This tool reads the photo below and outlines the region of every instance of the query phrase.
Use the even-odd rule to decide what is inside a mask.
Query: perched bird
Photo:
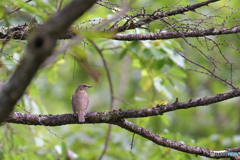
[[[80,123],[85,121],[84,115],[85,116],[87,114],[89,102],[88,95],[86,92],[87,89],[91,87],[93,87],[86,84],[82,84],[80,85],[79,85],[72,97],[72,108],[75,116],[77,111],[78,113],[78,119]]]

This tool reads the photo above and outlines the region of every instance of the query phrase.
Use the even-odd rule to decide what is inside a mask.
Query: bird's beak
[[[88,88],[94,87],[92,86],[88,86]]]

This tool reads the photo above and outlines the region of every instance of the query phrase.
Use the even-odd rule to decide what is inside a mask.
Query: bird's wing
[[[73,94],[72,99],[71,97],[72,101],[72,109],[75,116],[76,114],[76,105],[77,107],[76,97],[74,95],[76,94]]]
[[[86,115],[88,111],[89,102],[88,95],[86,96],[87,100],[85,106],[85,110],[84,115]]]

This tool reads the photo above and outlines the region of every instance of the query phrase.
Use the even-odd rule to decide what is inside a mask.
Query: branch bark
[[[86,115],[86,119],[85,123],[103,123],[114,124],[119,126],[129,131],[137,134],[149,140],[158,145],[174,149],[180,151],[192,154],[199,155],[211,158],[225,158],[230,157],[232,156],[224,155],[215,155],[214,157],[210,156],[210,153],[213,152],[217,153],[224,152],[238,152],[240,151],[240,147],[228,149],[226,149],[219,151],[214,151],[209,149],[198,147],[186,145],[179,142],[173,141],[159,136],[149,131],[144,128],[138,126],[124,119],[117,119],[113,118],[114,116],[113,117],[109,119],[106,116],[107,113],[103,112],[100,114],[95,115],[96,112],[91,112]],[[42,116],[36,115],[23,114],[21,113],[15,112],[14,114],[10,115],[10,116],[6,121],[6,122],[30,125],[36,125],[53,126],[71,124],[78,124],[77,116],[75,116],[71,114],[55,115],[56,116],[50,115],[47,116],[43,115]]]
[[[154,40],[167,39],[182,38],[182,36],[186,37],[201,37],[217,35],[222,35],[239,33],[240,31],[240,26],[235,26],[230,28],[214,29],[215,28],[198,30],[196,29],[192,31],[188,31],[168,32],[155,33],[143,34],[124,34],[118,33],[111,39],[118,40],[126,41],[145,40]],[[27,39],[28,36],[31,31],[30,27],[29,26],[25,24],[25,25],[14,26],[9,28],[2,29],[1,28],[2,32],[0,30],[0,39],[9,40],[10,40],[10,37],[14,39],[19,39],[23,40]],[[75,32],[74,34],[70,29],[64,31],[59,34],[59,39],[69,39],[75,36]],[[37,28],[42,26],[42,24],[37,24],[35,25]]]
[[[240,89],[235,89],[235,90],[225,93],[203,98],[196,99],[194,100],[190,99],[189,101],[181,102],[177,100],[173,103],[165,105],[158,105],[155,107],[147,109],[125,110],[120,110],[122,109],[117,110],[101,112],[91,112],[87,113],[85,123],[115,123],[113,122],[120,120],[118,119],[128,118],[147,117],[152,116],[163,115],[164,113],[173,111],[181,109],[186,109],[194,107],[204,106],[219,102],[240,96]],[[43,125],[50,126],[56,126],[70,124],[74,124],[78,123],[77,119],[78,118],[71,114],[53,115],[40,115],[42,116],[25,114],[15,112],[15,113],[9,116],[5,121],[11,123],[23,124],[32,125],[40,125],[42,124],[35,120],[34,119],[38,118],[43,119]]]
[[[137,134],[159,145],[170,148],[180,151],[192,154],[199,155],[212,158],[224,158],[229,157],[233,159],[237,157],[227,155],[228,152],[240,152],[240,147],[218,151],[213,151],[209,149],[186,145],[179,142],[172,141],[165,138],[159,136],[145,129],[125,120],[124,118],[129,118],[144,117],[160,115],[164,113],[180,109],[185,109],[193,107],[209,105],[210,104],[219,102],[236,97],[240,96],[240,89],[235,89],[233,91],[221,94],[214,95],[214,96],[181,102],[177,99],[174,103],[165,105],[157,105],[156,107],[149,109],[127,110],[115,110],[107,112],[91,112],[86,115],[85,123],[88,124],[102,123],[113,124],[117,125],[129,131]],[[29,125],[59,126],[69,124],[78,124],[77,116],[72,115],[74,114],[52,115],[40,115],[24,114],[16,112],[8,117],[5,121],[9,123],[13,123]],[[216,154],[222,152],[227,154]],[[214,157],[210,154],[215,153]]]
[[[220,151],[214,151],[212,150],[199,147],[186,145],[182,143],[176,141],[172,141],[168,139],[159,136],[149,131],[144,128],[138,126],[130,122],[125,120],[126,119],[122,119],[118,121],[115,124],[129,131],[137,134],[149,140],[158,145],[174,149],[180,151],[192,154],[199,155],[211,158],[221,158],[236,157],[234,156],[228,156],[227,152],[233,152],[233,149],[235,152],[239,152],[240,151],[240,147],[222,150]],[[211,156],[210,154],[211,152],[218,153],[223,152],[227,153],[224,155],[219,155]]]
[[[215,35],[221,35],[239,33],[240,31],[240,26],[237,26],[230,28],[217,29],[211,28],[212,29],[207,29],[188,31],[169,32],[158,33],[140,34],[123,34],[119,33],[115,35],[114,39],[117,40],[131,41],[140,40],[157,40],[168,39],[181,38],[184,36],[185,38],[190,37],[201,37]]]

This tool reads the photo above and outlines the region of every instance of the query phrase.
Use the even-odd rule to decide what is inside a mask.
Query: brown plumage
[[[77,111],[78,113],[78,119],[80,123],[85,121],[84,115],[85,116],[87,114],[89,102],[88,95],[86,92],[87,89],[91,87],[93,87],[86,84],[82,84],[80,85],[79,85],[72,97],[72,108],[75,116]]]

